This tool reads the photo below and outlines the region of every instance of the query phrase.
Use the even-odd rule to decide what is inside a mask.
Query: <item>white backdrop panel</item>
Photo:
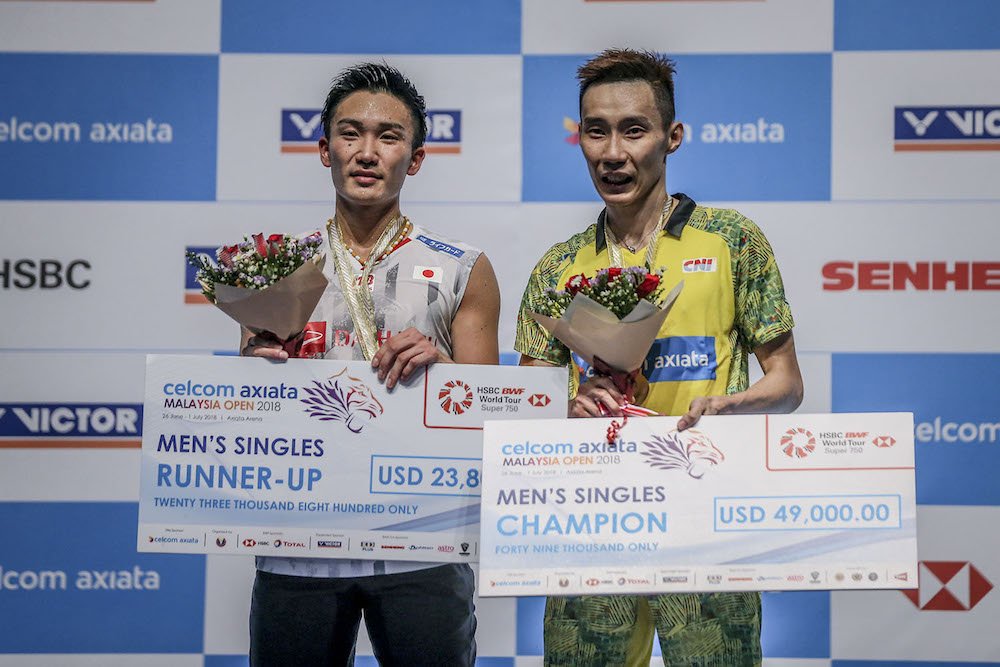
[[[996,620],[1000,614],[1000,597],[994,589],[969,610],[936,611],[919,609],[899,591],[876,591],[833,592],[831,599],[831,653],[841,659],[984,661],[996,660],[1000,654],[1000,636],[996,631]],[[1000,507],[919,506],[918,511],[919,558],[923,562],[968,562],[995,586],[1000,583]],[[960,596],[968,592],[968,582],[960,574],[947,586]],[[921,574],[921,586],[936,586],[929,576]]]
[[[960,109],[973,106],[1000,107],[1000,52],[995,51],[908,52],[838,52],[833,55],[832,164],[832,199],[997,199],[1000,195],[995,176],[1000,170],[1000,143],[992,150],[968,151],[894,151],[894,111],[896,107],[938,107],[940,112],[934,123],[951,124],[945,113],[949,107]],[[984,127],[986,138],[997,141],[1000,130],[991,135]],[[972,133],[978,132],[973,120]]]
[[[152,2],[122,0],[115,2],[0,2],[0,42],[4,51],[47,52],[218,53],[220,49],[220,0],[159,0]]]
[[[525,54],[576,54],[597,53],[609,47],[628,47],[658,50],[669,53],[785,53],[831,51],[833,37],[833,0],[770,0],[766,2],[736,2],[716,0],[704,0],[700,2],[677,2],[666,0],[639,2],[622,2],[614,0],[523,0],[523,24],[522,49]]]
[[[281,109],[321,110],[332,79],[341,69],[361,61],[386,61],[404,71],[424,97],[428,110],[459,110],[461,117],[460,154],[429,154],[418,174],[407,181],[402,194],[410,201],[516,201],[520,200],[521,148],[521,60],[519,56],[384,56],[380,54],[340,56],[254,55],[223,54],[220,58],[220,83],[218,200],[328,200],[332,198],[330,175],[315,153],[281,153]]]

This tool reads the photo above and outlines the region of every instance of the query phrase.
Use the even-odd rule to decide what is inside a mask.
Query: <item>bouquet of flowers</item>
[[[303,330],[327,285],[327,280],[322,272],[326,256],[318,252],[323,239],[319,231],[302,239],[280,234],[272,234],[265,239],[263,234],[255,234],[232,246],[223,246],[216,251],[216,262],[190,252],[186,255],[190,263],[198,269],[197,278],[207,299],[240,324],[256,334],[270,334],[282,342],[292,340]]]
[[[682,280],[663,298],[663,271],[650,272],[639,266],[624,269],[614,268],[600,270],[592,278],[581,274],[571,277],[562,290],[551,289],[546,291],[538,312],[529,314],[548,331],[586,361],[599,374],[609,376],[630,403],[633,399],[640,369],[655,338],[683,287]],[[628,404],[624,410],[625,415],[648,415],[657,413]],[[610,441],[621,426],[614,422],[608,433]]]

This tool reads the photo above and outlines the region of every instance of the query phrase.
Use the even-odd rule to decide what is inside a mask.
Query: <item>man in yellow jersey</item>
[[[681,145],[685,127],[674,119],[673,62],[654,53],[610,49],[580,67],[580,144],[594,184],[606,207],[594,225],[549,249],[536,265],[523,295],[515,345],[523,365],[568,365],[574,362],[568,349],[529,317],[546,288],[562,288],[570,276],[613,266],[662,266],[667,289],[682,279],[686,285],[647,356],[642,373],[650,385],[641,405],[668,415],[680,415],[677,429],[691,428],[703,414],[790,412],[802,401],[802,384],[791,332],[793,321],[770,245],[755,224],[736,211],[701,207],[684,194],[668,195],[665,183],[665,158]],[[600,597],[549,598],[545,613],[545,665],[649,665],[655,625],[666,665],[732,667],[760,665],[760,596],[756,592]],[[572,383],[569,412],[572,417],[619,415],[624,398],[609,378],[588,374]],[[748,354],[755,354],[765,375],[750,387],[748,375]]]

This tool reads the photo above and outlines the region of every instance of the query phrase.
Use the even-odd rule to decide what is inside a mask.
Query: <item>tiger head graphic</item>
[[[347,429],[354,433],[360,433],[366,423],[376,418],[383,413],[383,406],[374,396],[372,391],[361,379],[347,375],[346,368],[339,373],[328,378],[325,382],[313,381],[314,386],[303,388],[308,397],[302,399],[306,413],[323,421],[343,422]]]

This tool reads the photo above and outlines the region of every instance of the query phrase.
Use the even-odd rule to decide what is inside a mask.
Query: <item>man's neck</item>
[[[631,248],[637,248],[641,245],[645,245],[644,241],[648,240],[654,227],[659,224],[664,208],[670,200],[670,196],[662,186],[658,186],[642,201],[627,207],[619,207],[607,206],[606,224],[610,225],[615,237],[622,243]]]
[[[367,260],[373,247],[384,230],[399,213],[399,201],[395,199],[385,205],[375,206],[359,206],[355,204],[351,204],[338,197],[336,203],[335,220],[339,221],[343,238],[348,245],[363,261]]]

